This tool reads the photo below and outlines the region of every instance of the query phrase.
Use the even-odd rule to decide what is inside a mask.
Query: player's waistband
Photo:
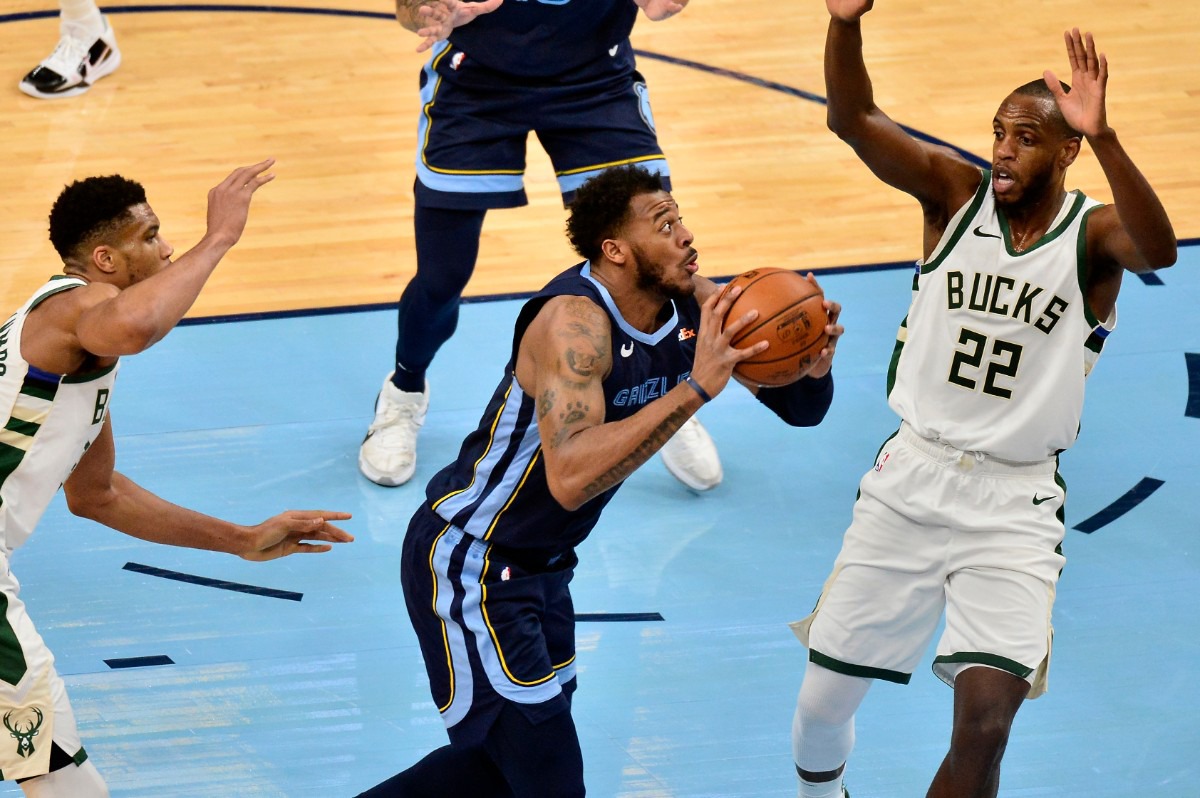
[[[1049,458],[1040,461],[1020,462],[1002,459],[986,453],[960,450],[948,444],[926,438],[920,435],[906,422],[902,422],[897,437],[907,445],[923,454],[938,464],[965,472],[1001,475],[1053,475],[1057,469],[1057,458]]]
[[[579,562],[574,549],[558,550],[512,546],[508,544],[477,538],[445,519],[432,509],[427,500],[420,509],[433,521],[433,525],[444,530],[445,538],[453,548],[464,545],[476,548],[480,556],[486,555],[490,560],[513,564],[529,572],[544,573],[570,569]]]

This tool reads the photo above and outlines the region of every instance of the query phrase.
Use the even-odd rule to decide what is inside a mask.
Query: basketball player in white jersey
[[[914,140],[876,106],[862,54],[861,21],[873,0],[825,0],[831,15],[825,53],[829,125],[882,181],[917,198],[924,216],[924,239],[910,311],[902,324],[888,381],[889,403],[903,420],[861,482],[851,525],[814,613],[793,627],[811,651],[793,725],[793,745],[802,798],[843,796],[842,773],[854,741],[853,716],[874,678],[906,684],[945,612],[945,631],[937,645],[934,672],[955,690],[951,746],[926,795],[938,798],[978,798],[997,795],[1000,763],[1018,707],[1044,691],[1051,639],[1050,615],[1063,555],[1065,483],[1057,475],[1057,454],[1072,444],[1079,428],[1085,377],[1116,321],[1116,299],[1123,271],[1144,272],[1174,264],[1177,240],[1162,205],[1106,121],[1107,62],[1089,35],[1065,34],[1073,87],[1069,89],[1050,72],[1005,97],[994,117],[992,168],[982,170],[951,150]],[[1115,202],[1106,206],[1065,189],[1065,174],[1085,139],[1105,172]]]
[[[225,253],[241,237],[253,193],[272,178],[267,161],[237,170],[209,193],[207,233],[195,247],[172,263],[173,249],[159,233],[159,223],[139,184],[119,176],[89,178],[64,188],[50,214],[50,239],[65,262],[63,272],[49,280],[0,327],[0,413],[6,422],[0,435],[0,714],[7,733],[0,737],[0,778],[18,781],[25,794],[37,798],[102,798],[110,793],[83,747],[63,681],[55,670],[54,659],[28,616],[10,567],[11,554],[28,538],[61,485],[70,511],[147,541],[232,553],[249,560],[269,560],[296,553],[329,551],[332,543],[351,541],[351,536],[327,521],[350,518],[346,513],[289,510],[252,527],[219,520],[167,502],[114,471],[115,453],[109,406],[120,357],[142,351],[165,336],[182,318]]]

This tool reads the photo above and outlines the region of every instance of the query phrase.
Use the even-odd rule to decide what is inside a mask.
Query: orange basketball
[[[735,348],[744,349],[764,340],[770,344],[766,351],[739,363],[733,370],[739,377],[761,386],[781,386],[795,382],[820,354],[829,339],[824,329],[828,322],[828,316],[823,306],[824,296],[822,290],[797,273],[782,268],[765,267],[748,271],[734,278],[722,291],[727,292],[735,286],[742,286],[742,292],[734,301],[726,317],[725,322],[733,322],[754,308],[759,311],[759,316],[731,340]]]

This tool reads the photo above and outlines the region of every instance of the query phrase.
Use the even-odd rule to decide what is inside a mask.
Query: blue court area
[[[403,768],[446,740],[404,610],[397,573],[401,537],[429,476],[452,457],[502,372],[518,301],[466,304],[459,332],[433,366],[431,408],[414,483],[394,490],[373,486],[357,474],[356,453],[393,345],[394,312],[380,311],[186,326],[123,366],[112,408],[118,440],[118,469],[169,499],[241,522],[257,522],[287,507],[350,510],[357,542],[327,554],[256,565],[222,555],[145,544],[68,515],[60,498],[14,564],[33,618],[56,653],[93,759],[118,797],[350,796]],[[576,609],[591,616],[578,627],[580,688],[575,701],[590,794],[602,798],[762,797],[795,795],[788,734],[806,653],[785,625],[810,611],[839,546],[861,475],[897,422],[885,403],[884,379],[897,325],[907,309],[910,273],[894,270],[825,276],[826,295],[843,302],[846,333],[836,360],[837,396],[826,423],[813,430],[789,429],[735,385],[701,412],[723,455],[725,483],[706,495],[689,494],[654,460],[630,479],[582,550],[574,588]],[[1000,794],[1012,798],[1194,798],[1200,794],[1200,703],[1195,674],[1200,655],[1200,521],[1196,457],[1200,444],[1200,247],[1190,246],[1156,286],[1128,276],[1117,329],[1092,377],[1080,443],[1061,458],[1069,490],[1065,569],[1055,611],[1056,641],[1049,694],[1022,709],[1006,759]],[[922,795],[948,744],[952,693],[929,672],[928,659],[907,687],[878,683],[864,704],[847,782],[856,798]]]

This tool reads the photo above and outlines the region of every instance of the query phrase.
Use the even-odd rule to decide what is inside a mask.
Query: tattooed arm
[[[572,511],[625,479],[646,461],[703,405],[699,393],[684,382],[624,420],[606,423],[602,382],[612,369],[610,321],[604,311],[589,299],[562,295],[548,301],[528,327],[519,346],[516,375],[523,391],[535,397],[545,470],[550,491],[563,507]],[[721,332],[715,294],[704,304],[693,375],[712,397],[725,388],[736,362],[759,352],[760,348],[734,350],[727,340],[752,318],[748,315]],[[723,316],[732,299],[723,299],[718,308]]]

